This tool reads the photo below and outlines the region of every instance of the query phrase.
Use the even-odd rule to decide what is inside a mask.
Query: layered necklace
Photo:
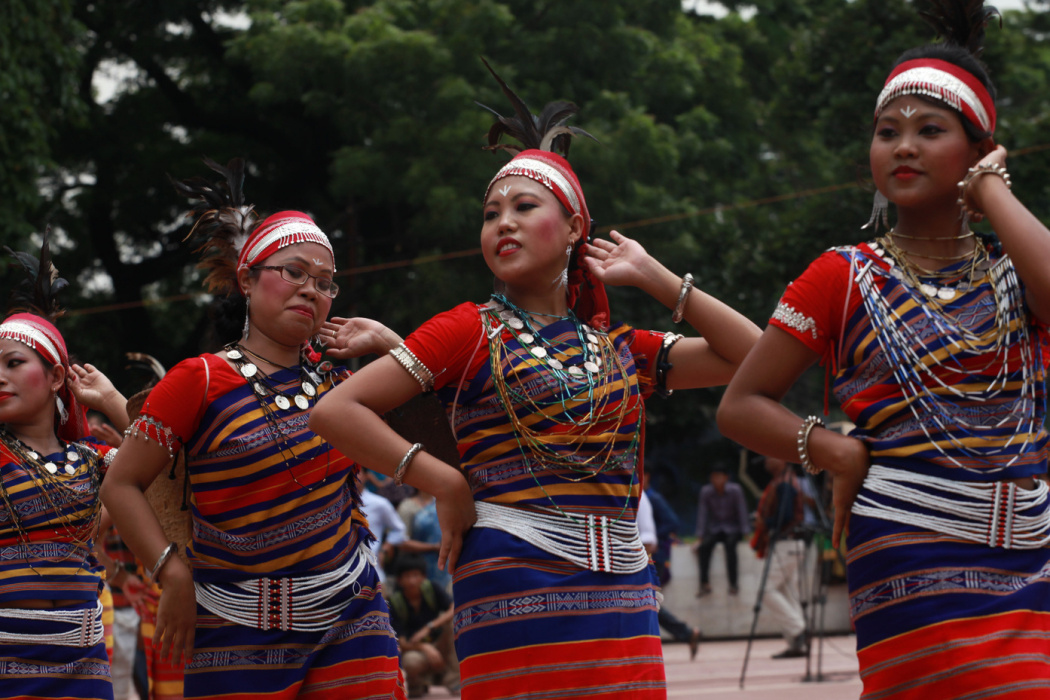
[[[326,451],[327,461],[325,474],[321,481],[311,486],[303,485],[297,478],[290,462],[297,461],[294,450],[283,427],[278,412],[306,411],[310,409],[317,398],[322,384],[330,379],[333,365],[328,361],[311,365],[305,356],[300,355],[298,388],[290,394],[281,389],[281,384],[262,371],[252,359],[286,370],[292,371],[296,368],[282,365],[266,358],[238,343],[230,343],[225,348],[227,358],[234,362],[238,371],[248,382],[262,410],[269,434],[278,447],[286,468],[295,484],[308,491],[312,491],[326,484],[329,475],[331,459],[330,450]]]
[[[98,493],[101,481],[97,453],[77,443],[66,443],[55,458],[49,459],[27,445],[4,427],[0,427],[0,441],[32,479],[38,491],[54,515],[55,520],[73,544],[90,548],[99,528],[98,516],[102,505]],[[15,506],[5,484],[0,478],[0,496],[11,517],[20,541],[28,553],[30,540],[22,518]],[[82,470],[86,470],[89,483],[69,479]]]
[[[946,440],[960,453],[981,459],[1002,453],[1002,443],[1013,444],[1018,437],[1025,436],[1018,453],[1023,453],[1031,435],[1036,434],[1036,349],[1029,328],[1022,286],[1007,256],[991,264],[982,246],[976,246],[968,266],[951,266],[940,274],[927,276],[921,268],[917,272],[904,253],[885,237],[872,243],[872,250],[891,266],[887,275],[897,280],[915,304],[894,304],[876,283],[877,266],[854,259],[855,278],[878,341],[916,421],[934,448],[955,465],[967,469],[940,444]],[[1018,381],[1008,370],[1010,355],[1015,347],[1020,364],[1021,384],[1009,413],[991,424],[968,421],[954,408],[960,401],[978,405],[995,398]],[[978,294],[971,304],[949,309],[959,295]],[[1013,422],[1013,437],[1008,439],[992,434]],[[982,298],[979,287],[988,283],[991,299]],[[978,384],[979,375],[993,374],[987,384]],[[933,436],[928,429],[929,422],[937,426],[939,433]],[[988,324],[989,306],[993,307],[994,321]],[[960,378],[955,382],[945,381],[946,375]],[[937,280],[937,286],[923,278]],[[980,367],[974,361],[981,357]]]
[[[632,401],[626,368],[609,336],[581,322],[571,311],[563,317],[531,313],[520,308],[498,293],[483,310],[488,330],[492,376],[497,395],[510,423],[525,464],[537,484],[558,511],[570,519],[577,520],[562,510],[547,492],[533,468],[534,464],[542,465],[563,481],[577,482],[592,479],[605,472],[630,467],[633,485],[636,453],[641,422],[641,401]],[[544,337],[531,321],[535,314],[573,323],[573,336],[561,342]],[[639,413],[628,447],[617,447],[621,428],[632,411]],[[607,437],[594,452],[593,429],[598,427]],[[508,329],[516,342],[509,345],[503,338],[502,328]],[[617,519],[621,518],[629,503],[629,495]],[[525,417],[519,417],[519,410],[525,407]]]

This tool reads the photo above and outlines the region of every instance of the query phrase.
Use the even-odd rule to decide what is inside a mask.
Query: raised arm
[[[1037,318],[1044,322],[1050,321],[1050,274],[1050,230],[1015,197],[1007,186],[1005,179],[995,173],[997,168],[1005,168],[1007,152],[1002,146],[998,146],[975,167],[991,171],[971,179],[965,190],[967,206],[983,214],[989,221],[1002,243],[1004,252],[1008,254],[1026,288],[1028,304]]]
[[[754,451],[790,462],[799,462],[798,439],[803,419],[782,405],[782,398],[808,367],[819,358],[817,354],[783,330],[772,326],[767,328],[728,385],[718,410],[717,418],[720,431],[727,437]],[[816,427],[809,433],[808,453],[816,467],[826,470],[834,476],[835,527],[832,540],[837,543],[847,523],[848,514],[869,468],[868,449],[860,440],[844,436],[834,431]]]
[[[695,287],[682,284],[683,280],[646,252],[641,245],[613,230],[610,234],[611,241],[596,239],[586,249],[585,262],[600,281],[609,285],[638,287],[671,310],[682,308],[682,319],[700,333],[701,338],[688,338],[678,342],[670,351],[668,359],[674,367],[667,376],[667,388],[680,389],[723,385],[729,381],[762,332],[756,325],[724,303]]]
[[[331,443],[335,448],[360,465],[392,477],[413,445],[386,424],[380,415],[403,404],[422,391],[420,384],[391,356],[387,355],[369,364],[323,397],[311,412],[310,428]],[[463,535],[476,520],[472,495],[465,479],[457,467],[445,463],[422,450],[412,457],[405,470],[404,482],[436,497],[442,539],[438,566],[452,571],[459,556]]]

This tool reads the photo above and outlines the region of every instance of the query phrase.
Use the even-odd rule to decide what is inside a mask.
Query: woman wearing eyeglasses
[[[162,586],[154,642],[163,657],[185,660],[185,697],[349,698],[404,697],[395,638],[366,542],[370,537],[353,476],[356,466],[308,428],[309,414],[316,401],[348,375],[320,357],[309,341],[323,334],[339,348],[328,353],[338,359],[393,348],[401,339],[379,324],[363,319],[325,321],[336,293],[334,257],[328,238],[306,214],[281,211],[252,228],[254,217],[239,195],[239,162],[225,168],[208,163],[228,179],[223,202],[214,201],[218,188],[196,180],[176,184],[182,192],[202,199],[195,233],[206,236],[201,266],[212,271],[207,281],[212,291],[224,291],[244,312],[241,335],[218,352],[182,361],[151,391],[112,468],[102,496],[131,549],[151,568],[148,574]],[[169,542],[143,493],[181,447],[186,453],[194,537],[184,552]],[[243,247],[235,242],[250,230]]]

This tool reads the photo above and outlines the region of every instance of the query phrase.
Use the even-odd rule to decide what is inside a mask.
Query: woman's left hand
[[[101,411],[105,413],[108,403],[119,397],[119,393],[106,375],[90,364],[79,365],[74,363],[66,379],[68,385],[77,401],[91,409]]]
[[[602,283],[615,286],[631,286],[640,287],[645,280],[652,275],[651,270],[654,260],[637,241],[630,239],[616,231],[610,231],[610,240],[594,238],[585,248],[582,261]]]
[[[323,324],[319,334],[325,347],[325,353],[331,357],[341,360],[371,354],[382,354],[397,346],[403,339],[381,323],[370,318],[358,317],[348,318],[334,317]]]

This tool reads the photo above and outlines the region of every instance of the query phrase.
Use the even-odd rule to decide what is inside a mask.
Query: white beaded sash
[[[939,514],[917,513],[910,509],[878,502],[862,493],[854,504],[851,513],[918,527],[989,546],[1007,549],[1037,549],[1050,545],[1050,510],[1047,506],[1048,484],[1038,478],[1034,489],[1025,489],[1007,481],[984,482],[960,482],[882,466],[872,466],[864,483],[864,489],[905,504],[916,503]]]
[[[205,609],[230,622],[263,630],[276,629],[309,632],[326,631],[332,627],[362,589],[357,581],[369,563],[375,564],[374,557],[369,547],[362,542],[344,565],[334,570],[318,574],[298,577],[256,578],[230,584],[202,583],[195,582],[196,600]],[[329,605],[332,598],[351,586],[354,586],[354,596]]]
[[[67,624],[72,628],[60,633],[14,633],[0,630],[0,644],[47,645],[86,648],[90,648],[103,641],[104,633],[102,618],[103,605],[98,601],[95,608],[75,610],[0,608],[0,619],[33,620]]]
[[[496,529],[516,536],[544,551],[559,557],[582,568],[597,572],[628,574],[644,570],[648,565],[649,557],[643,545],[635,521],[612,520],[606,516],[577,516],[571,519],[553,508],[535,507],[525,509],[479,501],[475,503],[477,515],[475,526]]]

